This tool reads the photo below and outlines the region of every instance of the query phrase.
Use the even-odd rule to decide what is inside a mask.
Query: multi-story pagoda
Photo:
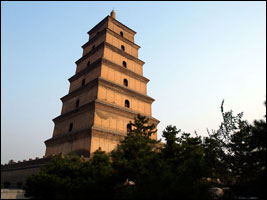
[[[89,41],[82,46],[83,50],[83,56],[76,62],[77,66],[75,75],[69,78],[70,86],[69,93],[61,99],[63,103],[61,115],[54,119],[55,126],[52,138],[45,141],[46,147],[45,157],[61,153],[66,154],[70,152],[74,152],[80,155],[88,156],[100,147],[104,151],[109,152],[114,149],[119,142],[127,133],[131,128],[129,124],[139,113],[149,118],[150,123],[157,125],[159,121],[151,116],[151,104],[155,100],[147,95],[147,84],[149,80],[143,76],[143,68],[144,62],[138,58],[138,49],[141,47],[134,43],[134,36],[136,32],[116,20],[114,10],[110,15],[105,18],[88,32],[89,36]],[[156,132],[151,138],[157,139]]]

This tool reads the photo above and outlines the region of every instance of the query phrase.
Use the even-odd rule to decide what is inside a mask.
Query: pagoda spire
[[[116,19],[116,12],[115,14],[114,7],[110,14],[110,16],[114,19]]]

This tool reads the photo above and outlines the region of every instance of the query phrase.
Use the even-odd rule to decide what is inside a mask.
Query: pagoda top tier
[[[137,33],[136,32],[120,22],[116,20],[116,14],[114,10],[112,10],[110,14],[110,17],[109,15],[107,16],[101,21],[90,30],[86,33],[88,33],[90,37],[95,34],[96,34],[96,32],[104,28],[108,28],[109,26],[113,26],[110,24],[114,24],[119,27],[133,36]]]

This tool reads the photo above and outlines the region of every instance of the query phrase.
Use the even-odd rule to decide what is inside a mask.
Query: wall
[[[1,184],[2,184],[6,181],[7,181],[11,184],[10,187],[11,188],[18,188],[17,183],[20,182],[25,183],[27,177],[30,175],[38,173],[40,170],[40,168],[43,164],[51,159],[50,157],[45,157],[47,158],[40,158],[25,160],[22,162],[19,161],[14,163],[10,164],[1,165]]]
[[[117,24],[114,19],[113,21],[111,18],[109,18],[108,27],[110,29],[115,32],[115,33],[120,34],[121,30],[123,33],[123,37],[127,39],[132,42],[134,42],[134,34],[129,32],[130,31],[126,31],[127,28],[123,27],[125,28],[121,28],[124,26],[117,22]],[[122,27],[117,26],[119,25]],[[114,24],[115,22],[116,24]]]
[[[82,70],[87,67],[88,62],[92,63],[99,59],[99,58],[103,57],[103,46],[101,45],[99,45],[95,47],[95,49],[90,51],[90,53],[89,57],[85,58],[79,62],[78,62],[76,70],[76,73],[80,72]]]
[[[119,49],[121,49],[121,45],[123,45],[125,48],[125,52],[137,58],[138,58],[138,49],[133,46],[128,44],[128,43],[125,42],[120,39],[119,39],[108,33],[106,35],[106,42],[107,42],[112,45]]]
[[[93,46],[95,45],[96,48],[99,44],[100,44],[105,41],[106,37],[105,34],[101,33],[103,35],[99,36],[96,36],[100,38],[95,39],[95,41],[91,43],[91,40],[90,43],[92,44],[90,44],[84,48],[83,52],[83,56],[90,52],[91,51]]]
[[[108,20],[105,20],[105,22],[103,22],[103,24],[96,29],[98,30],[96,30],[89,35],[89,40],[93,39],[97,34],[97,32],[99,32],[106,28],[107,28],[108,24]]]
[[[67,154],[71,152],[74,152],[80,155],[83,155],[88,157],[90,156],[91,138],[89,131],[87,135],[88,136],[79,137],[72,140],[66,141],[68,140],[64,140],[61,142],[57,142],[57,144],[47,146],[46,151],[46,156],[59,154],[60,153]]]
[[[79,88],[82,86],[82,80],[85,79],[85,84],[89,83],[91,81],[100,76],[100,66],[95,66],[97,67],[92,68],[92,70],[90,70],[90,72],[83,75],[75,80],[71,82],[69,92],[70,93]]]
[[[76,131],[90,127],[93,123],[93,107],[92,105],[88,105],[88,108],[83,108],[85,109],[79,108],[76,109],[81,109],[80,111],[72,114],[70,116],[66,117],[63,119],[56,122],[55,121],[55,126],[54,130],[53,137],[60,134],[64,134],[69,132],[69,129],[70,123],[73,123],[72,131]],[[75,101],[74,104],[75,106]]]
[[[101,77],[102,77],[110,81],[118,84],[124,86],[123,84],[123,80],[126,79],[128,80],[128,88],[129,88],[136,91],[141,93],[146,94],[146,83],[143,82],[124,73],[120,71],[118,71],[110,67],[103,64],[102,66],[101,73]]]
[[[106,101],[110,103],[115,104],[124,108],[125,108],[125,100],[128,100],[130,103],[130,108],[126,108],[132,110],[141,114],[151,116],[151,106],[150,104],[138,99],[135,97],[129,95],[121,91],[120,92],[112,89],[109,87],[99,85],[98,94],[98,99]]]
[[[121,136],[116,133],[112,133],[112,131],[107,132],[104,130],[100,128],[93,128],[92,135],[92,142],[91,151],[92,153],[100,148],[107,153],[112,151],[112,150],[116,148],[120,141],[121,140],[123,139],[123,136]]]
[[[29,199],[24,196],[25,192],[24,190],[20,189],[1,189],[1,199]]]
[[[98,109],[97,111],[96,109],[95,115],[94,126],[98,127],[102,127],[104,129],[112,131],[115,131],[121,134],[126,136],[127,130],[127,125],[131,120],[133,123],[133,119],[129,117],[124,117],[117,114],[113,114],[113,113]]]
[[[127,68],[132,71],[140,75],[143,75],[142,65],[139,64],[134,61],[127,58],[115,52],[108,48],[105,48],[104,51],[104,58],[118,65],[122,66],[122,62],[125,61],[127,64]]]
[[[94,84],[86,85],[88,86],[83,86],[83,88],[80,88],[79,93],[77,90],[77,93],[68,99],[64,101],[62,108],[62,110],[61,114],[63,114],[73,110],[76,109],[76,102],[79,98],[79,106],[77,107],[80,107],[96,99],[97,95],[97,88],[96,81]]]

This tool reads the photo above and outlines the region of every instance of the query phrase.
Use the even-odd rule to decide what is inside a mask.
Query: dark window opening
[[[70,123],[69,128],[69,132],[72,131],[73,127],[73,123]]]
[[[124,86],[127,86],[128,88],[128,81],[129,80],[125,79],[123,81]]]
[[[92,48],[92,50],[95,49],[95,45],[93,45]]]
[[[85,79],[83,79],[82,82],[82,86],[86,85],[85,84]]]
[[[90,65],[90,61],[88,61],[87,66],[88,68]]]
[[[130,133],[132,131],[132,127],[131,124],[127,124],[127,133]]]
[[[97,36],[99,33],[101,32],[97,32]]]
[[[120,34],[123,38],[123,32],[121,30]]]
[[[125,107],[130,108],[130,104],[129,100],[125,100]]]
[[[124,60],[123,63],[122,61],[123,67],[127,68],[127,64]]]
[[[79,105],[79,98],[76,102],[76,109]]]
[[[121,45],[121,50],[124,51],[125,51],[125,49],[124,45]]]

